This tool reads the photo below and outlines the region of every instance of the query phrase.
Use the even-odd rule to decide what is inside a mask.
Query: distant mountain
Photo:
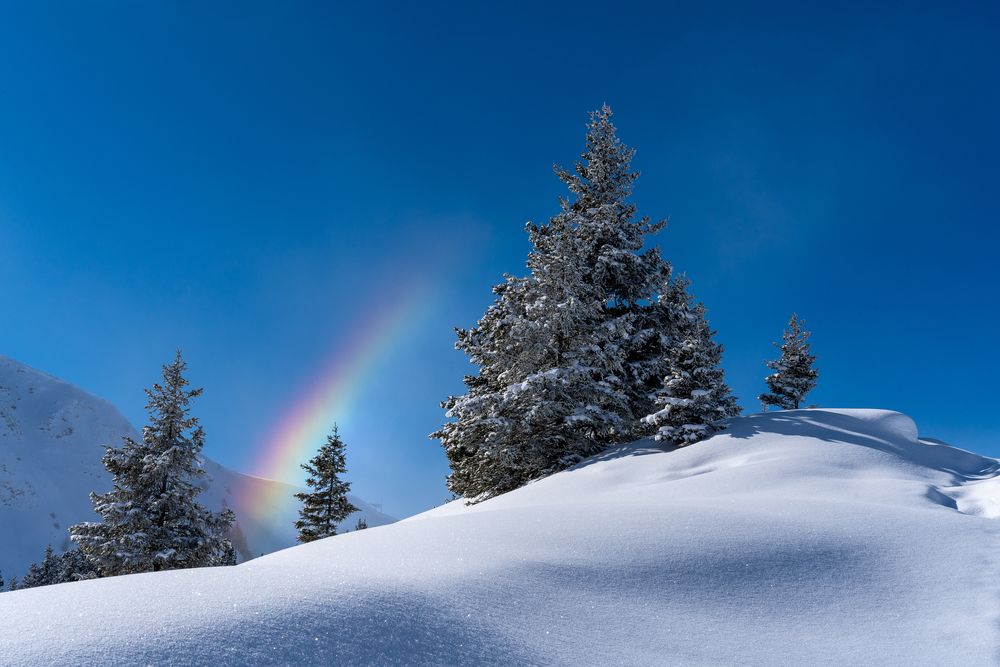
[[[814,410],[756,414],[731,420],[726,431],[680,450],[647,441],[621,445],[565,471],[475,505],[456,501],[394,524],[312,542],[233,567],[180,570],[70,583],[0,594],[0,663],[44,667],[93,664],[257,665],[997,665],[1000,546],[998,460],[919,438],[914,422],[902,414],[877,410]]]
[[[88,493],[109,489],[110,477],[101,464],[104,444],[119,445],[123,436],[139,437],[136,430],[114,406],[72,385],[0,355],[0,569],[6,577],[23,575],[29,564],[38,560],[49,543],[59,552],[69,547],[67,527],[80,521],[95,519]],[[225,506],[235,510],[238,520],[234,539],[242,560],[295,545],[296,502],[279,502],[262,510],[259,498],[288,499],[297,489],[291,485],[237,473],[206,458],[207,478],[201,501],[215,510]],[[385,525],[395,520],[353,495],[351,500],[361,512],[348,518],[344,525],[352,528],[359,516],[364,516],[369,526]]]

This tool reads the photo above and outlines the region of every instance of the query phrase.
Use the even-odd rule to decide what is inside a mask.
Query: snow
[[[776,664],[991,664],[997,659],[1000,535],[988,512],[964,513],[963,507],[997,506],[997,461],[919,437],[909,417],[885,410],[813,410],[759,414],[730,420],[727,430],[704,442],[670,451],[649,440],[618,447],[571,469],[471,507],[459,500],[400,522],[294,547],[235,567],[166,572],[84,582],[0,594],[0,663],[25,665],[118,664],[614,664],[753,665]]]
[[[0,355],[0,568],[5,578],[23,575],[31,563],[39,561],[48,543],[59,553],[70,547],[67,527],[82,521],[99,519],[90,506],[89,492],[110,489],[110,476],[101,464],[104,443],[120,446],[123,434],[138,438],[137,431],[114,406],[72,385]],[[234,510],[239,520],[236,546],[243,559],[295,545],[297,533],[294,528],[298,505],[291,496],[299,489],[290,485],[240,474],[206,458],[204,465],[210,479],[199,500],[216,511],[224,505]],[[365,516],[369,526],[383,525],[394,520],[353,495],[349,498],[362,512],[349,518],[344,524],[353,527],[358,516]],[[255,516],[250,510],[251,498],[284,497],[290,501],[274,507],[264,516]]]

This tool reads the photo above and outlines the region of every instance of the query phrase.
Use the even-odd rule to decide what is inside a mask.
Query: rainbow
[[[336,421],[342,425],[349,420],[352,409],[376,375],[380,362],[396,350],[400,341],[427,310],[434,292],[429,285],[414,280],[402,295],[378,291],[380,302],[360,318],[359,323],[345,340],[338,341],[334,349],[319,365],[311,380],[269,430],[250,467],[254,476],[288,482],[299,482],[301,478],[300,464],[309,460],[324,441]],[[242,507],[259,517],[272,514],[293,500],[281,485],[267,485],[266,490],[258,487],[253,497],[243,499]]]

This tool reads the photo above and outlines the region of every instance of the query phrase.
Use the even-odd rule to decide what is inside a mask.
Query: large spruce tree
[[[782,352],[777,360],[766,361],[766,366],[775,372],[765,378],[770,392],[758,396],[765,411],[770,405],[783,409],[798,409],[803,399],[817,384],[818,372],[814,365],[816,357],[810,353],[810,332],[804,329],[805,322],[793,313],[781,343],[774,343]]]
[[[666,359],[668,370],[655,401],[659,410],[643,418],[646,423],[656,428],[655,438],[679,445],[687,445],[706,438],[719,430],[724,420],[739,414],[740,409],[734,396],[725,382],[721,364],[722,346],[712,340],[714,335],[706,319],[704,305],[695,302],[688,291],[689,281],[682,276],[670,281],[659,298],[673,318],[676,340],[670,348]]]
[[[664,226],[635,216],[635,206],[627,201],[637,174],[629,167],[634,151],[622,145],[611,122],[611,110],[606,106],[590,115],[586,149],[573,171],[556,169],[572,197],[560,200],[560,211],[544,225],[526,225],[531,243],[527,278],[508,277],[494,289],[497,299],[473,329],[458,331],[457,348],[465,352],[480,372],[465,379],[467,393],[444,401],[450,421],[430,437],[441,439],[450,463],[449,490],[468,499],[479,499],[514,489],[530,480],[569,466],[612,442],[637,436],[649,429],[639,419],[653,410],[653,398],[666,371],[665,352],[674,335],[665,329],[670,319],[656,298],[656,288],[669,276],[670,268],[655,248],[644,250],[646,237]]]
[[[300,518],[294,525],[299,532],[298,540],[304,543],[336,535],[336,525],[358,509],[346,498],[351,484],[340,479],[340,475],[346,472],[346,462],[345,445],[341,439],[336,424],[326,442],[309,462],[300,466],[309,473],[306,483],[313,491],[294,494],[304,504],[300,510]]]
[[[212,513],[198,502],[199,482],[204,474],[199,456],[204,445],[204,435],[197,418],[190,415],[190,401],[202,393],[202,389],[189,389],[184,374],[186,367],[179,350],[173,362],[163,367],[162,382],[147,390],[149,421],[139,441],[125,436],[122,448],[106,447],[103,463],[113,477],[113,488],[107,493],[90,495],[95,510],[101,517],[101,522],[85,522],[71,527],[70,534],[82,552],[105,576],[213,565],[221,558],[226,534],[234,519],[232,512]]]
[[[625,360],[623,386],[630,405],[619,439],[628,439],[645,433],[641,418],[652,410],[653,400],[666,370],[664,365],[665,353],[673,337],[667,326],[669,320],[657,298],[657,290],[670,277],[671,267],[661,256],[659,247],[647,247],[648,237],[664,229],[667,220],[652,222],[650,216],[637,217],[635,205],[628,200],[639,174],[630,167],[636,151],[623,144],[612,121],[613,112],[607,104],[591,114],[587,129],[586,148],[572,170],[556,168],[556,172],[574,197],[562,205],[573,214],[572,236],[582,256],[582,280],[596,287],[603,300],[604,318],[614,328]]]

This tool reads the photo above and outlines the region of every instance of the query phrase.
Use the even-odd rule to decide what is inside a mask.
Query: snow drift
[[[91,506],[88,493],[110,489],[111,478],[102,465],[103,445],[120,446],[123,435],[139,437],[134,427],[112,405],[76,387],[0,355],[0,568],[6,577],[23,575],[31,563],[40,560],[47,543],[60,552],[69,547],[68,526],[81,521],[98,519]],[[298,504],[293,500],[275,508],[266,516],[256,516],[248,505],[251,499],[263,496],[291,498],[297,489],[290,485],[236,473],[206,458],[205,490],[199,500],[216,511],[226,505],[237,513],[236,547],[244,559],[296,544],[295,522]],[[350,497],[370,525],[382,525],[394,521],[361,499]],[[353,527],[356,515],[347,520]]]
[[[997,461],[918,437],[912,420],[898,413],[873,410],[800,410],[735,418],[726,433],[674,452],[645,441],[613,449],[574,468],[472,507],[457,501],[392,525],[347,534],[290,549],[234,567],[139,575],[0,594],[0,663],[36,665],[69,664],[649,664],[991,664],[997,659],[1000,539],[990,511],[970,510],[995,506]]]

